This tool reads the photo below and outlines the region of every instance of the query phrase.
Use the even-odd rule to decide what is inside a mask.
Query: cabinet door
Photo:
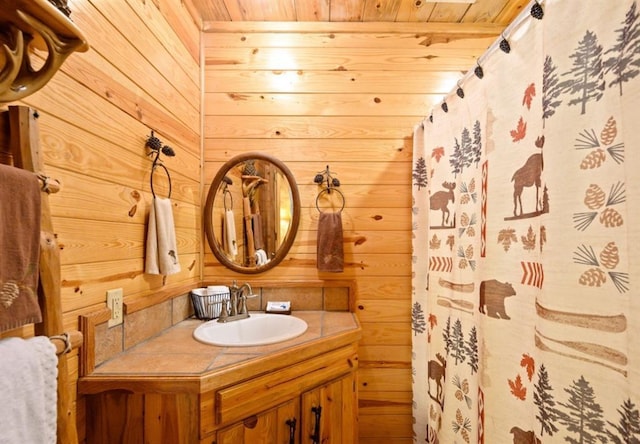
[[[217,433],[216,444],[299,444],[299,420],[300,404],[298,399],[296,399],[269,410],[249,417],[238,423],[232,425],[221,430]],[[295,427],[294,441],[290,440],[292,427]]]
[[[357,442],[358,431],[357,424],[357,401],[355,379],[355,375],[351,373],[341,378],[318,387],[302,394],[302,405],[301,444],[353,444]]]

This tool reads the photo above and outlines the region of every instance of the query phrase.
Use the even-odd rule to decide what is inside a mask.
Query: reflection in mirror
[[[235,157],[225,164],[216,175],[209,190],[204,212],[204,226],[208,241],[213,253],[220,262],[232,270],[244,273],[258,273],[273,268],[285,257],[294,240],[299,222],[300,212],[299,194],[292,174],[282,162],[270,156],[259,153],[247,153]]]

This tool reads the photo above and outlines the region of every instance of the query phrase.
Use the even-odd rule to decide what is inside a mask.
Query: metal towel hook
[[[322,195],[326,193],[330,195],[333,190],[340,196],[342,201],[341,208],[337,211],[338,213],[342,212],[345,206],[346,201],[344,195],[338,188],[340,185],[340,180],[332,175],[336,173],[331,172],[328,164],[325,170],[318,172],[314,178],[314,182],[323,187],[323,188],[318,194],[316,198],[316,207],[320,213],[323,213],[319,205],[319,201]],[[324,185],[326,182],[326,186]]]
[[[327,165],[325,170],[318,172],[314,178],[314,182],[321,186],[326,180],[326,190],[330,193],[332,189],[340,186],[340,181],[335,177],[333,177],[332,173],[329,168],[329,165]]]
[[[152,151],[147,155],[151,156],[155,155],[153,160],[150,178],[150,186],[153,197],[156,198],[153,181],[155,171],[158,167],[163,168],[167,176],[169,189],[167,198],[171,198],[172,186],[171,177],[169,171],[159,158],[161,152],[169,157],[175,157],[175,151],[167,145],[164,145],[154,134],[153,129],[144,146],[148,148]]]

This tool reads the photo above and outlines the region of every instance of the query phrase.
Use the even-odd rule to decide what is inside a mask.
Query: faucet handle
[[[242,294],[240,298],[239,305],[240,303],[240,308],[237,314],[244,315],[248,314],[248,311],[246,303],[247,298],[248,297]]]
[[[219,302],[220,304],[221,302],[221,309],[220,313],[218,317],[218,322],[226,322],[228,317],[229,317],[228,306],[229,300],[225,299],[224,300]]]

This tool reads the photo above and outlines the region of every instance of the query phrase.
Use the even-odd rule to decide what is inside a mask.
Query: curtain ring
[[[484,72],[482,67],[478,64],[477,65],[474,70],[474,74],[480,79],[482,79],[484,76]]]
[[[320,213],[324,213],[325,211],[320,210],[319,201],[320,197],[325,193],[329,194],[332,190],[333,191],[337,192],[340,196],[342,200],[342,204],[340,209],[338,211],[334,211],[337,213],[341,213],[343,210],[345,206],[346,200],[343,193],[338,189],[336,188],[327,188],[322,190],[318,193],[318,194],[316,198],[316,207]]]
[[[502,39],[501,40],[499,46],[501,50],[505,53],[509,54],[511,50],[511,47],[508,41],[504,36],[504,34],[501,34]]]
[[[156,169],[158,166],[164,169],[168,179],[169,189],[167,198],[171,198],[172,186],[170,174],[167,168],[161,163],[155,163],[152,168],[150,179],[150,185],[152,194],[154,198],[156,198],[156,194],[154,190],[153,179],[154,173]]]
[[[544,11],[542,7],[537,0],[536,0],[534,4],[532,6],[530,12],[531,16],[535,18],[536,19],[541,20],[544,16]]]

